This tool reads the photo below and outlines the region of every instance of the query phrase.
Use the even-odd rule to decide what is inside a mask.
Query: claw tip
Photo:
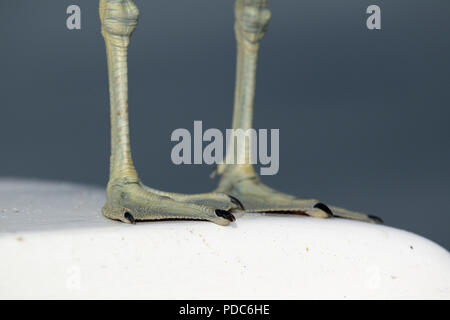
[[[332,216],[333,216],[333,213],[329,207],[322,203],[318,203],[314,205],[315,206],[313,207],[321,210]]]
[[[236,220],[235,219],[234,215],[229,212],[224,210],[216,209],[215,211],[216,215],[223,218],[228,220],[232,222]]]
[[[231,199],[231,202],[238,206],[241,210],[245,210],[244,206],[243,205],[239,199],[237,199],[237,198],[230,195],[227,196]]]
[[[134,218],[129,212],[125,212],[124,214],[124,218],[128,220],[131,224],[135,224],[136,222]]]
[[[376,216],[372,215],[368,215],[368,217],[376,223],[378,224],[382,224],[385,222],[382,219]]]

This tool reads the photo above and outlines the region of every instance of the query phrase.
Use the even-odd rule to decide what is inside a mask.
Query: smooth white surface
[[[105,219],[101,216],[100,209],[104,202],[104,190],[71,184],[2,179],[0,183],[0,299],[17,298],[88,298],[219,299],[309,299],[324,298],[371,299],[450,298],[450,253],[434,243],[411,233],[388,227],[338,219],[318,220],[302,216],[289,216],[248,214],[229,227],[222,227],[206,222],[191,221],[142,223],[135,225],[127,225]]]

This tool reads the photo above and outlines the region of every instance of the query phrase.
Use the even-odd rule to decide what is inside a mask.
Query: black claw
[[[375,223],[379,224],[383,224],[385,222],[382,219],[376,216],[372,215],[368,215],[369,218],[372,219]]]
[[[231,202],[238,206],[241,210],[245,210],[245,209],[242,203],[236,198],[230,195],[226,195],[231,199]]]
[[[135,224],[136,222],[134,218],[129,212],[125,212],[124,217],[126,219],[132,224]]]
[[[215,212],[217,216],[224,218],[232,222],[236,220],[235,219],[234,215],[227,211],[219,209],[216,209]]]
[[[318,203],[314,205],[314,208],[317,208],[323,211],[332,216],[333,216],[333,213],[329,207],[322,203]]]

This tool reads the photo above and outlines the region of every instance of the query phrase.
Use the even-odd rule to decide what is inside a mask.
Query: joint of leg
[[[219,184],[218,190],[225,193],[231,190],[237,186],[241,182],[245,180],[252,180],[258,183],[260,179],[254,170],[253,166],[249,165],[228,165],[224,170],[221,180]]]
[[[237,0],[235,8],[236,22],[235,28],[238,39],[247,41],[247,42],[256,44],[262,39],[266,32],[271,17],[271,13],[267,6],[267,0]]]
[[[102,32],[105,37],[110,37],[117,40],[124,39],[128,39],[136,28],[138,22],[139,12],[137,6],[130,0],[100,0],[100,17],[102,25]]]
[[[137,177],[125,177],[117,178],[111,177],[108,183],[109,186],[114,187],[121,187],[129,185],[139,185],[140,181]]]

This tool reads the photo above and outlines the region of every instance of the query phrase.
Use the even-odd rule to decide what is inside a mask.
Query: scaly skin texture
[[[100,16],[107,55],[111,111],[111,140],[110,177],[107,188],[107,201],[102,211],[106,217],[132,224],[137,220],[188,219],[207,220],[223,226],[234,220],[231,211],[300,213],[320,218],[325,218],[334,215],[352,219],[377,222],[367,215],[331,207],[331,209],[315,200],[303,200],[280,193],[260,183],[259,179],[248,160],[249,144],[245,144],[242,150],[236,150],[237,154],[244,158],[243,164],[235,165],[222,165],[218,167],[218,173],[223,175],[217,191],[212,193],[188,195],[160,191],[146,186],[140,181],[132,160],[129,133],[127,55],[130,38],[137,25],[139,12],[135,4],[130,0],[100,0]],[[252,125],[256,70],[259,44],[266,30],[270,16],[266,0],[236,0],[235,11],[236,18],[235,29],[238,46],[237,79],[236,84],[233,128],[249,129]]]

